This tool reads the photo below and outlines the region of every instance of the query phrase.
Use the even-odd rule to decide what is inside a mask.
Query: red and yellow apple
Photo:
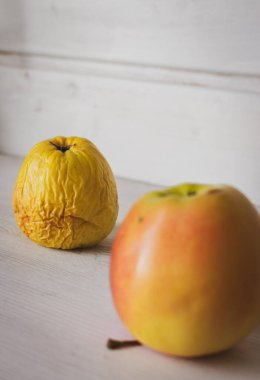
[[[187,357],[202,356],[226,350],[240,341],[260,322],[260,219],[257,211],[248,199],[238,190],[229,186],[214,186],[190,184],[186,184],[147,194],[134,205],[120,227],[113,245],[110,272],[111,289],[115,305],[120,317],[134,337],[144,345],[164,353]]]

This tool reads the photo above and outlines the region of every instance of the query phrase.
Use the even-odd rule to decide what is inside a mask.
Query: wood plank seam
[[[260,95],[260,74],[245,73],[225,71],[218,71],[203,69],[193,69],[175,66],[163,66],[159,65],[100,59],[61,55],[53,55],[48,53],[28,52],[0,50],[0,66],[5,66],[18,68],[37,69],[49,71],[68,72],[74,73],[78,75],[85,75],[103,77],[108,78],[133,80],[140,82],[146,82],[157,83],[167,85],[173,85],[202,88],[214,90],[220,90],[232,92],[246,93],[256,95]]]

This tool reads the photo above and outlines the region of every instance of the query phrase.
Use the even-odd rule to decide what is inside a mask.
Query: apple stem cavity
[[[63,153],[70,149],[71,146],[73,146],[73,145],[61,146],[56,144],[52,142],[49,143],[51,144],[58,150],[59,150]]]
[[[192,190],[189,190],[187,194],[188,196],[192,196],[196,195],[196,191]]]
[[[129,347],[138,346],[142,345],[139,341],[135,340],[123,340],[123,341],[112,339],[108,339],[106,344],[107,348],[112,350],[124,348]]]

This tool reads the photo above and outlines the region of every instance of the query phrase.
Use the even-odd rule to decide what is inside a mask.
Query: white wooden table
[[[106,347],[106,340],[110,337],[122,339],[130,337],[116,314],[111,299],[108,276],[110,251],[113,237],[113,233],[96,248],[66,252],[43,248],[28,240],[18,229],[14,221],[11,204],[12,188],[21,163],[21,159],[4,156],[0,156],[0,380],[59,380],[136,379],[181,379],[217,379],[260,379],[260,328],[237,347],[223,354],[203,359],[187,360],[164,356],[143,347],[136,347],[110,352]],[[126,180],[118,179],[120,202],[120,210],[119,223],[132,203],[145,192],[155,187],[150,185]]]

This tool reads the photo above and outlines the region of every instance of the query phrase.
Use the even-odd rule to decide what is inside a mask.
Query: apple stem
[[[139,341],[135,340],[123,340],[123,341],[112,339],[108,339],[106,344],[107,348],[112,350],[117,349],[125,348],[127,347],[138,346],[142,344]]]
[[[74,145],[76,144],[71,145],[61,146],[54,143],[50,141],[50,144],[54,146],[57,150],[59,150],[63,153],[70,149],[73,145]]]

